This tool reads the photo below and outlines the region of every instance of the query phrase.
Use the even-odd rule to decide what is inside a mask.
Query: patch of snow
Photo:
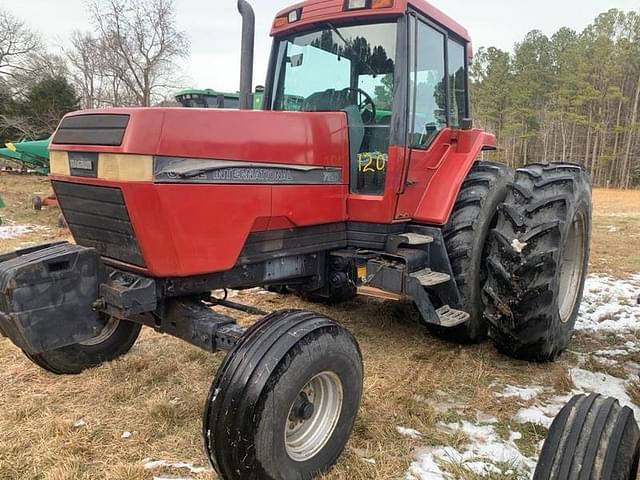
[[[584,295],[576,325],[576,330],[599,331],[613,331],[636,330],[640,329],[640,306],[637,301],[640,294],[640,274],[635,274],[625,280],[616,280],[607,276],[597,275],[588,276],[585,286]]]
[[[397,425],[396,429],[399,434],[406,437],[414,439],[419,439],[423,436],[422,435],[419,431],[409,428],[402,427]]]
[[[477,410],[476,415],[476,419],[477,423],[482,424],[494,424],[498,422],[498,420],[495,416],[489,415],[483,412]]]
[[[436,458],[441,459],[448,459],[447,450],[452,450],[457,455],[459,455],[457,451],[447,447],[442,448],[435,448],[423,449],[416,452],[417,460],[412,463],[405,477],[406,480],[446,480],[445,474],[436,461]]]
[[[0,227],[0,239],[12,239],[17,238],[25,234],[29,233],[33,231],[33,227],[26,225],[5,225]]]
[[[462,452],[450,447],[436,447],[418,450],[415,459],[404,478],[408,480],[452,480],[452,476],[444,472],[443,468],[447,463],[461,466],[478,475],[500,474],[504,472],[495,464],[507,464],[520,471],[534,472],[536,460],[523,455],[514,442],[522,437],[518,432],[511,432],[509,440],[505,441],[500,438],[493,425],[476,425],[465,421],[440,426],[450,433],[462,432],[468,437],[471,443],[465,446]]]
[[[164,468],[187,469],[193,474],[200,474],[205,473],[210,471],[210,469],[205,467],[197,467],[192,464],[185,462],[172,462],[164,460],[143,459],[143,468],[146,470],[150,470],[160,468]]]
[[[640,418],[640,407],[635,405],[627,393],[626,388],[627,382],[623,379],[602,373],[575,368],[571,370],[571,377],[575,386],[586,393],[598,393],[607,396],[613,397],[618,399],[621,405],[630,407],[634,412],[636,418]]]
[[[513,419],[520,423],[531,423],[541,425],[548,429],[551,425],[555,417],[569,400],[575,395],[572,393],[567,395],[557,396],[553,398],[547,403],[541,405],[537,405],[524,408],[518,411]],[[581,392],[577,392],[574,394],[578,394]]]
[[[574,368],[569,372],[575,388],[570,394],[552,398],[548,403],[527,407],[517,412],[514,419],[521,423],[533,423],[549,428],[555,417],[569,400],[576,395],[582,394],[597,393],[618,399],[621,405],[630,407],[634,412],[636,418],[640,418],[640,407],[634,404],[626,391],[627,381],[623,379],[602,373],[590,371],[578,368]]]
[[[441,413],[447,413],[450,411],[456,411],[456,412],[464,410],[468,406],[464,402],[450,401],[438,401],[430,402],[425,399],[424,403],[428,403],[436,412]]]
[[[626,350],[616,349],[612,349],[614,350],[602,350],[594,351],[593,354],[594,355],[602,357],[615,357],[624,356],[630,353]]]
[[[527,401],[531,400],[539,395],[544,392],[544,388],[539,386],[523,387],[519,387],[510,385],[506,385],[503,391],[495,396],[506,398],[518,397],[523,400]]]
[[[86,424],[85,420],[81,418],[73,422],[72,426],[77,429],[82,427],[86,426]]]

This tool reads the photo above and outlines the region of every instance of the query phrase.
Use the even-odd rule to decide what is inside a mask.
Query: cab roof
[[[325,21],[347,21],[351,19],[369,19],[397,17],[406,13],[409,8],[414,9],[467,42],[472,43],[467,29],[440,10],[424,0],[394,0],[392,7],[373,9],[369,8],[349,11],[345,9],[345,0],[308,0],[293,5],[279,12],[276,17],[282,17],[297,9],[302,9],[301,17],[298,21],[279,27],[273,26],[271,32],[272,36],[298,31],[317,23]]]

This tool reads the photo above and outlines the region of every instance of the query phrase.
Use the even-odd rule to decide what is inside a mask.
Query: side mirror
[[[304,60],[304,54],[300,54],[294,55],[290,57],[287,57],[287,62],[291,64],[292,68],[298,67],[302,65]]]

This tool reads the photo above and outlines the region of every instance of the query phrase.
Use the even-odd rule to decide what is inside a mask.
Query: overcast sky
[[[530,30],[539,29],[550,35],[564,25],[580,31],[600,13],[609,9],[639,10],[639,0],[543,0],[529,1],[507,0],[432,0],[431,3],[440,8],[467,28],[472,36],[475,48],[482,46],[494,46],[508,50]],[[179,27],[187,32],[191,42],[191,55],[184,63],[182,75],[186,76],[189,86],[200,88],[211,88],[221,91],[234,91],[238,89],[239,67],[239,51],[241,20],[236,11],[236,0],[176,0]],[[2,6],[25,20],[32,28],[41,32],[52,49],[65,44],[72,30],[89,30],[84,0],[1,0]],[[253,0],[257,20],[255,70],[255,83],[264,84],[271,41],[268,34],[274,15],[277,11],[297,2],[293,0]]]

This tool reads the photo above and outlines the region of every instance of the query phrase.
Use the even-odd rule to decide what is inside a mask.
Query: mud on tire
[[[632,410],[627,407],[621,407],[616,399],[593,394],[589,396],[581,395],[575,397],[565,406],[554,420],[544,444],[533,479],[538,480],[563,480],[574,479],[597,480],[636,480],[638,471],[638,462],[640,454],[640,433]]]
[[[428,329],[441,338],[462,343],[476,343],[486,338],[487,326],[483,314],[484,309],[481,296],[482,290],[487,277],[485,260],[486,242],[491,230],[495,225],[498,207],[507,195],[508,185],[513,179],[513,170],[506,165],[490,162],[479,161],[472,168],[462,186],[449,221],[444,230],[445,242],[455,279],[462,298],[461,309],[470,314],[470,319],[462,325],[452,328],[445,328],[427,323]]]
[[[513,357],[530,361],[552,361],[565,350],[573,333],[586,277],[590,248],[592,208],[590,183],[586,172],[578,166],[566,164],[534,164],[518,170],[510,191],[500,208],[497,224],[490,239],[487,260],[488,276],[483,295],[486,305],[485,316],[489,323],[489,333],[498,349]]]

